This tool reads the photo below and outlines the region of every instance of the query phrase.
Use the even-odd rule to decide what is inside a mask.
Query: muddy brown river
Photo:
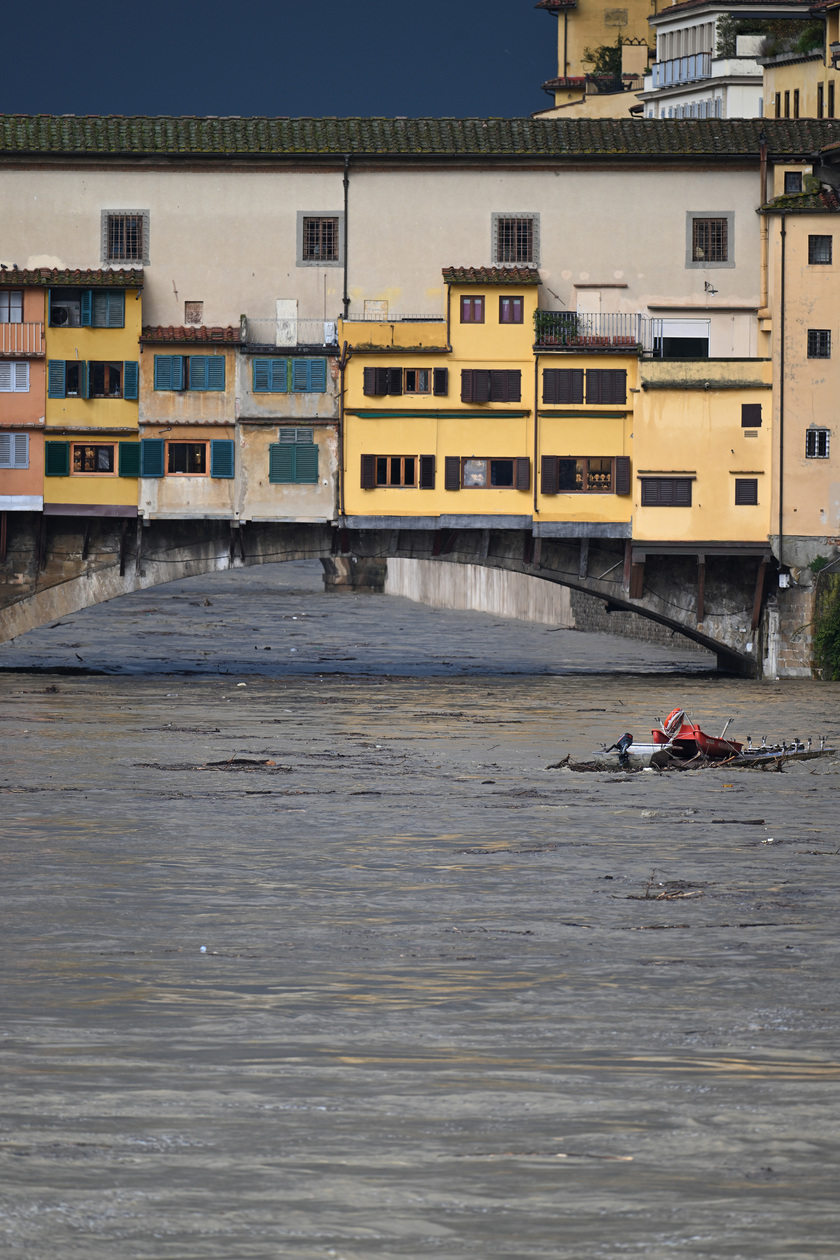
[[[631,730],[639,734],[679,702],[716,733],[731,716],[735,735],[840,738],[837,685],[751,682],[709,675],[707,656],[372,597],[324,596],[302,567],[282,585],[266,571],[193,579],[90,610],[0,648],[2,915],[0,919],[0,1250],[41,1260],[393,1260],[407,1258],[796,1260],[840,1256],[838,965],[840,760],[788,764],[783,772],[593,773],[547,768]]]

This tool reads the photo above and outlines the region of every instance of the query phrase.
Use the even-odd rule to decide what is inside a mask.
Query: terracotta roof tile
[[[46,268],[26,269],[15,269],[0,270],[0,286],[9,287],[34,287],[141,288],[144,282],[142,269],[96,269],[50,269]]]
[[[206,344],[216,343],[229,344],[239,344],[241,340],[240,326],[215,327],[205,326],[145,326],[142,330],[140,342]]]
[[[0,160],[49,155],[84,158],[161,156],[194,160],[241,161],[243,157],[289,159],[304,155],[317,158],[413,156],[435,158],[462,156],[487,159],[520,156],[524,159],[607,158],[753,157],[759,153],[759,133],[765,132],[770,153],[807,154],[840,137],[840,121],[807,119],[667,120],[656,119],[430,118],[408,119],[370,118],[233,118],[12,115],[0,115]]]
[[[538,285],[540,281],[540,273],[536,268],[511,266],[512,267],[487,267],[473,268],[453,267],[443,268],[443,278],[445,283],[463,285],[514,285],[518,287],[525,285]]]

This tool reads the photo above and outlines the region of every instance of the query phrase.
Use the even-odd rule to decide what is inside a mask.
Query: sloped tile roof
[[[26,269],[12,269],[0,270],[0,286],[13,288],[32,287],[141,288],[144,282],[142,269],[124,269],[120,270],[104,269],[91,270],[87,269],[50,269],[46,268]]]
[[[518,287],[526,285],[539,285],[541,276],[536,268],[524,267],[516,267],[444,268],[442,274],[445,283],[461,285],[514,285]]]
[[[835,213],[840,211],[840,199],[834,189],[824,188],[815,193],[789,194],[782,195],[772,200],[760,209],[762,213],[783,211],[787,213]]]
[[[575,8],[577,4],[577,0],[541,0],[533,6],[536,9],[543,9],[551,12],[569,8]]]
[[[650,20],[654,23],[674,14],[678,14],[707,6],[716,0],[679,0],[672,4],[652,15]],[[803,10],[803,19],[807,16],[813,5],[813,0],[761,0],[761,8],[794,8]],[[725,0],[725,6],[727,10],[743,7],[756,8],[756,0]]]
[[[145,326],[142,330],[140,342],[207,344],[212,343],[239,344],[241,340],[240,326],[215,327],[207,326]]]
[[[765,132],[770,153],[807,154],[840,137],[840,121],[807,119],[670,120],[652,119],[431,118],[409,119],[369,118],[234,118],[13,115],[0,115],[0,160],[49,155],[84,158],[164,157],[197,160],[312,158],[375,157],[484,158],[520,156],[524,159],[691,157],[753,157],[758,153],[760,132]]]

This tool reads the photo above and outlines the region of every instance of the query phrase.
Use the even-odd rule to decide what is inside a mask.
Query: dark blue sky
[[[0,77],[0,112],[186,114],[524,116],[551,103],[539,84],[556,74],[556,20],[526,0],[318,0],[169,0],[143,0],[135,5],[101,0],[44,0],[38,3],[9,4],[3,20],[3,71]]]

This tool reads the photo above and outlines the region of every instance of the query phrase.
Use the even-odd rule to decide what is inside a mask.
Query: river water
[[[298,569],[293,580],[245,573],[195,579],[90,610],[0,648],[2,890],[0,1248],[52,1260],[206,1260],[586,1257],[827,1258],[840,1256],[837,1008],[840,761],[790,764],[783,773],[583,774],[548,768],[684,704],[712,730],[732,716],[735,734],[838,737],[837,686],[798,682],[760,684],[708,675],[706,657],[375,597],[326,596]]]

